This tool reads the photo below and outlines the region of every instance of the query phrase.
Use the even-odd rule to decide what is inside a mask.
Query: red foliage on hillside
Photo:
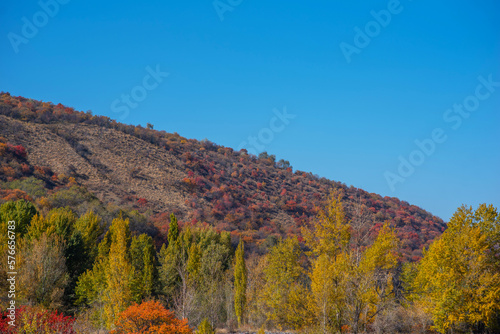
[[[187,177],[178,180],[177,185],[187,193],[185,204],[188,210],[175,212],[182,221],[192,223],[204,222],[242,237],[254,247],[265,244],[268,236],[300,235],[300,228],[315,218],[318,208],[332,189],[342,189],[346,203],[356,203],[370,213],[373,223],[372,232],[376,233],[376,227],[386,220],[391,221],[402,241],[401,249],[406,259],[418,259],[421,255],[421,249],[442,233],[446,226],[443,221],[420,208],[395,198],[385,197],[301,171],[293,171],[290,165],[275,161],[274,156],[265,155],[260,158],[247,154],[245,150],[237,152],[230,148],[217,145],[207,140],[201,141],[183,138],[176,133],[172,134],[143,127],[122,124],[103,116],[96,116],[89,112],[79,112],[65,106],[18,97],[3,93],[0,97],[0,114],[27,122],[46,124],[62,123],[89,124],[120,131],[162,148],[174,155],[182,165]],[[148,198],[137,198],[131,193],[128,197],[132,205],[145,212],[149,209],[155,210]],[[152,217],[159,227],[167,222],[161,212]],[[22,156],[24,150],[11,147],[6,149],[12,154]],[[6,178],[16,172],[7,168],[0,177]]]
[[[23,180],[30,177],[40,180],[46,189],[54,189],[66,183],[69,180],[62,178],[60,179],[50,168],[31,165],[27,158],[27,151],[22,145],[14,145],[8,142],[4,137],[0,137],[0,182],[4,182],[8,183],[18,180]],[[10,189],[6,189],[0,189],[0,200],[5,201],[22,199],[29,200],[33,199],[23,190],[14,188]]]

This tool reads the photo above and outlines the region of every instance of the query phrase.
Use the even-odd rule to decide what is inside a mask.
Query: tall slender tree
[[[170,221],[168,233],[168,244],[170,245],[172,244],[173,245],[177,240],[179,236],[179,228],[178,224],[177,219],[174,214],[175,213],[171,213],[170,217]]]
[[[241,239],[240,241],[235,254],[234,279],[234,295],[235,311],[237,318],[239,327],[242,325],[243,317],[245,313],[246,305],[246,299],[247,277],[247,271],[244,256],[244,243]]]
[[[99,245],[99,251],[98,258],[94,264],[92,270],[88,270],[79,277],[76,288],[77,302],[89,305],[94,307],[94,318],[98,323],[106,325],[108,328],[112,326],[118,314],[131,304],[133,300],[134,282],[134,267],[131,263],[130,256],[130,240],[129,219],[125,220],[120,217],[113,220],[112,225]]]
[[[145,298],[151,297],[155,289],[155,282],[157,278],[155,250],[152,238],[145,234],[141,234],[141,235],[133,237],[130,247],[130,253],[131,263],[134,268],[134,281],[133,288],[134,300],[139,303]]]

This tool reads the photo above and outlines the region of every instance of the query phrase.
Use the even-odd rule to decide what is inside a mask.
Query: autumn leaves
[[[188,333],[196,326],[199,333],[214,333],[215,327],[267,328],[293,329],[301,332],[322,333],[402,332],[423,333],[430,330],[446,331],[497,331],[500,327],[500,216],[493,206],[482,205],[476,210],[464,206],[458,209],[448,225],[448,229],[425,250],[423,259],[413,263],[402,263],[398,248],[399,241],[389,223],[374,226],[364,213],[365,207],[342,203],[342,193],[333,193],[314,221],[301,230],[302,238],[290,237],[273,241],[266,254],[245,254],[244,242],[231,239],[230,233],[217,231],[207,226],[180,226],[175,216],[171,214],[167,240],[159,250],[150,235],[131,233],[128,220],[120,216],[114,219],[106,232],[99,216],[90,211],[78,217],[68,208],[56,208],[41,215],[33,204],[25,201],[7,202],[0,206],[0,218],[4,221],[15,219],[18,223],[20,271],[19,280],[19,302],[50,310],[59,309],[78,316],[67,323],[86,324],[88,330],[101,328],[114,329],[116,333],[138,332],[145,333]],[[71,328],[64,333],[75,333]]]

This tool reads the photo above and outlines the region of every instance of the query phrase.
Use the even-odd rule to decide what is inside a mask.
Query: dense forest
[[[496,332],[500,329],[500,216],[493,206],[481,205],[475,210],[464,206],[458,209],[445,232],[427,249],[419,262],[400,262],[397,233],[387,223],[381,228],[374,239],[370,238],[369,228],[363,220],[347,220],[340,195],[332,193],[325,208],[320,211],[315,222],[303,229],[304,241],[291,237],[281,239],[263,256],[246,256],[243,239],[234,247],[229,232],[218,232],[209,226],[180,228],[175,215],[171,215],[166,243],[158,250],[150,235],[131,231],[129,218],[121,211],[109,227],[103,226],[101,217],[90,210],[79,217],[69,208],[42,209],[27,200],[8,201],[1,205],[2,291],[14,291],[18,309],[13,318],[11,295],[2,294],[0,326],[3,333],[88,333],[106,329],[113,333],[193,333],[214,333],[215,328],[250,328],[292,330],[304,333],[365,333]],[[11,268],[18,268],[14,289],[7,273],[7,254],[12,254],[16,261]],[[16,328],[9,324],[15,318]],[[15,231],[15,239],[7,231]]]
[[[1,333],[209,333],[240,330],[258,332],[290,330],[299,333],[493,333],[500,332],[500,216],[495,207],[484,204],[476,208],[460,206],[447,224],[416,206],[394,198],[384,197],[293,169],[288,162],[265,153],[257,157],[206,141],[195,141],[147,127],[125,125],[91,113],[2,93],[0,97],[0,289]],[[127,161],[144,150],[165,166],[160,177],[154,164],[133,165],[126,173],[114,166],[113,151]],[[91,144],[99,136],[111,143],[109,147]],[[14,320],[11,300],[15,300],[15,328],[8,323]]]

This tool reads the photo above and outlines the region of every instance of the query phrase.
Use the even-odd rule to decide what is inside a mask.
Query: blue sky
[[[85,1],[27,1],[22,2],[7,0],[0,3],[0,90],[31,98],[59,103],[111,117],[130,124],[154,123],[155,129],[178,133],[189,138],[207,138],[221,145],[252,149],[247,137],[254,136],[259,142],[257,147],[290,161],[293,167],[380,194],[403,199],[447,220],[461,203],[475,206],[484,202],[500,207],[500,149],[500,86],[494,82],[500,82],[500,2],[493,0],[473,1],[315,1],[285,1],[273,3],[260,0],[106,2],[89,0]],[[272,119],[284,110],[291,115],[285,122]],[[453,106],[465,103],[469,111],[453,111]],[[415,140],[429,144],[421,150]],[[150,72],[161,72],[156,82]],[[441,136],[431,137],[435,129]]]

